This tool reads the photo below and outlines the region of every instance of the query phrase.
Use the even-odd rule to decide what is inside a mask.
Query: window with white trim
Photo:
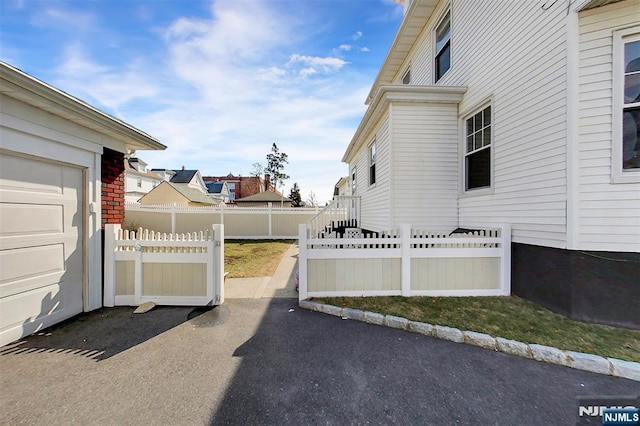
[[[640,170],[640,34],[635,37],[630,37],[626,42],[623,38],[624,46],[623,96],[622,115],[622,170]]]
[[[142,187],[142,179],[143,178],[139,177],[137,179],[137,187],[140,188]]]
[[[351,195],[356,195],[357,191],[356,173],[356,169],[354,168],[351,173]]]
[[[471,116],[465,120],[465,156],[464,161],[465,183],[465,190],[471,190],[483,188],[487,188],[491,186],[491,143],[492,139],[491,126],[492,119],[491,114],[491,105],[487,107]]]
[[[450,44],[451,34],[451,30],[450,11],[448,11],[437,26],[435,32],[435,83],[450,69],[451,48]]]
[[[402,84],[408,85],[411,81],[411,69],[409,66],[403,76],[402,80]]]
[[[371,185],[375,184],[376,180],[376,143],[375,141],[370,145],[369,150],[369,185]]]

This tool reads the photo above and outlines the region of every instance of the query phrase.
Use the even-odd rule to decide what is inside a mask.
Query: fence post
[[[171,210],[171,233],[174,234],[176,233],[176,211],[177,203],[174,202],[172,205]]]
[[[220,210],[220,214],[221,224],[224,225],[224,213],[226,206],[227,205],[223,203],[221,206]]]
[[[103,303],[105,307],[111,307],[115,306],[115,273],[116,269],[115,254],[115,240],[117,232],[121,229],[121,225],[117,224],[105,224],[105,240],[104,271],[104,286]]]
[[[213,224],[214,234],[214,251],[213,266],[212,264],[214,275],[214,304],[222,304],[224,301],[224,277],[225,273],[224,264],[224,224]]]
[[[308,255],[307,238],[307,228],[306,224],[299,224],[299,238],[298,275],[298,282],[299,286],[298,291],[300,301],[307,299],[307,295],[308,291],[307,286],[307,259]]]
[[[407,224],[403,224],[401,227],[400,242],[401,240],[401,295],[407,297],[411,295],[411,226]]]
[[[269,237],[272,237],[272,202],[268,202],[268,233]]]
[[[501,288],[504,295],[511,295],[511,224],[506,224],[501,227],[502,246],[501,269]]]

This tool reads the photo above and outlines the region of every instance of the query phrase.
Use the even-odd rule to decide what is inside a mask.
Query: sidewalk
[[[299,248],[295,242],[289,248],[283,257],[276,271],[273,276],[269,277],[235,278],[227,278],[225,282],[225,299],[231,299],[254,298],[298,298],[298,293],[295,289],[295,273],[297,269]]]

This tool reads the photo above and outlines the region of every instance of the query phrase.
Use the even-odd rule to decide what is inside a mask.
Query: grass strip
[[[228,272],[227,278],[242,278],[268,276],[272,276],[275,272],[280,262],[290,245],[296,241],[291,240],[225,240],[225,272]]]
[[[640,331],[636,330],[579,322],[553,312],[541,306],[517,297],[395,297],[352,297],[316,298],[315,300],[322,303],[403,317],[411,320],[452,327],[462,330],[474,331],[530,344],[534,343],[555,347],[559,349],[586,353],[632,361],[640,362]]]

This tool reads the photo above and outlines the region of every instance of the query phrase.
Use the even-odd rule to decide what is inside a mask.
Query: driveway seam
[[[405,318],[348,308],[342,308],[309,300],[301,300],[298,305],[302,308],[347,319],[404,330],[457,343],[463,343],[539,361],[611,376],[624,378],[640,382],[640,363],[612,358],[607,358],[597,355],[561,350],[553,347],[535,344],[529,344],[471,331],[464,331],[454,328],[409,320]]]

